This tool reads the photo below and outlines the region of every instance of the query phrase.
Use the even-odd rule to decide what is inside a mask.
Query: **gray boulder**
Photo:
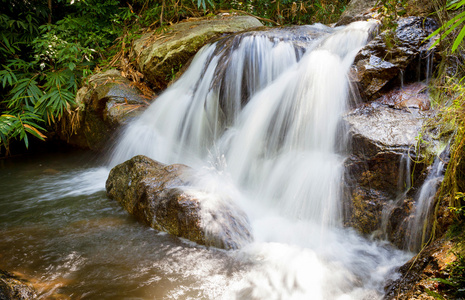
[[[113,168],[110,173],[106,185],[107,194],[110,199],[117,200],[129,213],[145,224],[157,230],[166,232],[176,236],[185,238],[202,245],[226,249],[237,249],[251,241],[252,237],[249,227],[247,216],[228,199],[222,199],[198,190],[192,185],[195,180],[195,176],[192,169],[184,165],[165,165],[144,156],[139,155]]]
[[[337,22],[337,26],[346,25],[352,22],[357,21],[366,20],[374,17],[375,12],[376,14],[376,9],[375,7],[378,1],[379,0],[351,0],[342,14],[339,21]]]

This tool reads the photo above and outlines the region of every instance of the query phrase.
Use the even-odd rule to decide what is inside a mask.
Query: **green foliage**
[[[70,112],[74,104],[74,98],[83,78],[88,75],[101,59],[105,58],[106,50],[122,32],[124,25],[136,17],[129,7],[120,7],[120,2],[116,0],[85,0],[75,1],[53,0],[56,14],[48,9],[48,1],[44,0],[30,3],[19,0],[9,1],[1,0],[2,7],[7,8],[0,13],[0,93],[3,99],[0,103],[0,110],[2,117],[0,148],[8,149],[10,140],[15,139],[23,140],[26,147],[29,145],[28,134],[44,140],[45,126],[50,127],[65,114]],[[49,12],[53,16],[51,24],[48,22]]]
[[[388,26],[394,26],[395,22],[398,18],[398,17],[402,16],[406,14],[406,10],[405,8],[407,1],[405,0],[379,0],[376,5],[380,5],[378,12],[384,17],[384,21],[383,23]]]
[[[214,2],[211,0],[198,0],[197,2],[197,6],[199,9],[202,5],[202,7],[205,12],[206,9],[206,3],[207,1],[209,5],[214,9],[215,7]]]
[[[222,12],[236,12],[256,15],[268,25],[281,24],[306,24],[318,22],[327,23],[335,22],[344,9],[349,0],[318,0],[314,1],[268,0],[241,1],[237,0],[134,0],[130,1],[110,0],[53,0],[50,9],[48,0],[27,1],[21,0],[0,0],[1,9],[0,16],[0,112],[1,117],[0,136],[0,150],[9,148],[9,142],[13,139],[23,140],[27,148],[29,144],[28,134],[44,140],[45,129],[53,129],[54,124],[66,114],[72,114],[75,95],[84,78],[93,72],[95,67],[118,64],[123,71],[127,71],[127,56],[132,40],[141,35],[145,27],[158,28],[162,30],[168,25],[190,17],[208,16]],[[173,68],[173,78],[178,68]]]
[[[27,133],[31,134],[39,139],[44,140],[45,136],[39,131],[45,129],[36,124],[41,121],[40,117],[33,113],[21,113],[23,114],[11,115],[5,114],[0,116],[0,141],[5,147],[7,152],[9,151],[8,146],[9,145],[8,141],[13,138],[19,137],[25,144],[27,148],[29,143]]]
[[[456,16],[452,18],[426,38],[429,39],[439,36],[436,40],[431,47],[435,46],[439,43],[443,41],[449,36],[455,32],[453,31],[460,29],[459,33],[455,36],[454,41],[451,47],[451,52],[455,52],[461,44],[465,36],[465,26],[463,26],[465,21],[465,10],[464,12],[465,4],[465,0],[452,0],[448,2],[446,10],[459,12]]]
[[[386,34],[384,35],[386,44],[390,49],[396,43],[395,37],[395,31],[397,27],[397,19],[401,16],[405,15],[406,11],[405,7],[407,2],[406,0],[378,0],[377,5],[379,5],[378,13],[382,16],[382,27],[386,30]]]

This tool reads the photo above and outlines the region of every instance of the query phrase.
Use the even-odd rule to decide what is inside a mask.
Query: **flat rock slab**
[[[415,146],[416,138],[419,134],[425,117],[416,110],[411,112],[388,107],[374,103],[374,104],[357,109],[347,114],[344,118],[348,125],[354,144],[353,148],[355,153],[363,157],[372,156],[379,152],[383,152],[404,153]]]

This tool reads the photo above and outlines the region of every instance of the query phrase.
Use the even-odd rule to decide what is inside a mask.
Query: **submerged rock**
[[[118,127],[127,123],[127,121],[139,114],[148,105],[152,95],[146,96],[130,81],[121,75],[119,71],[115,70],[110,70],[103,73],[95,74],[89,78],[89,83],[78,91],[76,98],[76,114],[71,117],[64,120],[63,123],[64,130],[59,132],[61,138],[67,140],[69,144],[94,150],[102,150],[108,142]]]
[[[235,249],[239,248],[252,240],[247,217],[243,212],[230,201],[223,199],[218,199],[213,195],[206,195],[206,192],[196,191],[192,184],[195,179],[192,169],[184,165],[165,165],[144,156],[139,155],[113,168],[110,173],[106,183],[107,197],[118,201],[126,210],[140,221],[159,231],[164,231],[179,237],[186,238],[199,244],[226,249]]]
[[[37,292],[30,284],[14,275],[8,272],[0,270],[0,300],[22,300],[37,299]]]
[[[161,89],[165,88],[173,75],[195,55],[200,48],[206,44],[209,40],[222,34],[235,32],[263,26],[256,18],[249,16],[219,16],[212,18],[195,19],[193,22],[189,20],[172,25],[164,33],[156,32],[149,32],[134,42],[132,56],[136,60],[139,70],[144,74],[145,78],[149,81],[157,88]]]
[[[422,83],[413,83],[400,88],[395,89],[384,95],[379,100],[380,103],[396,109],[419,109],[423,111],[426,111],[430,109],[430,100],[429,96],[427,92],[427,85]]]

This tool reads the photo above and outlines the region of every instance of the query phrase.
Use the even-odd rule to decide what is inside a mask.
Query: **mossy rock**
[[[162,32],[153,31],[145,34],[133,43],[133,50],[132,57],[136,62],[139,69],[155,88],[162,90],[167,86],[172,76],[183,66],[210,40],[223,34],[236,32],[258,27],[263,26],[256,18],[249,16],[216,16],[212,18],[211,17],[185,21],[172,25]]]
[[[66,118],[63,121],[63,129],[59,133],[61,138],[67,140],[69,144],[98,151],[103,150],[119,127],[126,124],[131,119],[140,114],[148,105],[154,95],[144,95],[136,86],[136,85],[121,75],[120,71],[112,69],[102,73],[98,73],[90,77],[87,85],[83,86],[78,92],[76,96],[74,111],[76,112],[74,119]]]

